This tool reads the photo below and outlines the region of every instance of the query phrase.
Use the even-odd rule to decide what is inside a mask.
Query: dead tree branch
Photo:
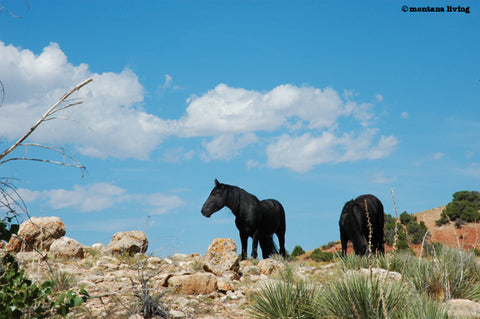
[[[7,162],[15,159],[10,159],[2,160],[21,144],[37,129],[39,125],[48,120],[57,119],[53,114],[79,104],[84,103],[81,101],[74,102],[66,105],[61,105],[66,101],[70,95],[79,90],[84,86],[94,80],[91,78],[79,84],[75,87],[66,93],[52,106],[48,109],[36,123],[32,126],[28,132],[19,139],[10,147],[1,154],[0,155],[0,164]],[[31,160],[54,163],[67,166],[71,166],[78,167],[84,170],[84,167],[74,160],[75,164],[68,164],[63,162],[59,162],[46,160],[34,159],[29,159]],[[55,148],[50,148],[63,154],[65,157],[66,153]],[[29,158],[16,158],[26,160]],[[72,157],[68,156],[70,159],[74,159]],[[48,148],[50,147],[43,146],[42,147]]]

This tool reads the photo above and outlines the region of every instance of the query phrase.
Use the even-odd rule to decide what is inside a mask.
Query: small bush
[[[305,252],[301,246],[297,245],[298,246],[295,246],[291,254],[292,257],[296,257],[301,255],[304,254],[305,254]]]
[[[321,249],[317,248],[312,252],[311,257],[314,261],[321,262],[328,262],[333,260],[334,258],[334,254],[330,252],[323,252]]]

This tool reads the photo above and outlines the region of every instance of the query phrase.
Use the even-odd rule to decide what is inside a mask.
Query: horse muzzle
[[[208,217],[206,218],[210,218],[212,214],[212,213],[207,212],[202,210],[201,212],[203,216]]]

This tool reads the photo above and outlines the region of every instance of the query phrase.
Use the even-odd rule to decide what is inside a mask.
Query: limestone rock
[[[94,244],[90,247],[94,250],[102,252],[106,249],[104,245],[101,243],[96,243]]]
[[[53,241],[65,235],[65,225],[59,217],[32,217],[20,225],[18,235],[12,237],[7,245],[7,252],[33,251],[33,248],[43,251],[48,251]]]
[[[273,275],[277,275],[281,273],[286,267],[282,262],[268,258],[264,259],[258,263],[257,268],[260,273],[261,274],[269,276]]]
[[[192,294],[208,294],[217,291],[217,281],[216,276],[210,273],[196,273],[189,275],[183,275],[173,276],[168,279],[167,283],[169,287],[177,288],[182,293],[191,295]]]
[[[77,241],[68,237],[64,236],[55,240],[50,247],[50,251],[54,256],[66,258],[84,258],[84,250],[82,245]]]
[[[238,272],[239,268],[239,258],[236,252],[236,246],[235,242],[231,239],[227,238],[216,238],[210,245],[206,254],[204,258],[204,269],[217,275],[221,275],[225,272],[230,271]]]
[[[137,253],[145,253],[148,248],[148,240],[146,235],[141,231],[135,231],[118,232],[113,235],[111,240],[107,247],[107,251],[111,254],[120,254],[127,253],[132,256]]]
[[[471,300],[465,299],[453,299],[446,302],[447,306],[449,310],[450,315],[455,318],[459,317],[464,318],[480,318],[480,303]]]

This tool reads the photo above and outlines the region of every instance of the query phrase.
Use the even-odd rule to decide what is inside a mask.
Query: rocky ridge
[[[35,281],[44,281],[52,269],[71,278],[71,289],[77,290],[83,285],[92,297],[72,314],[71,318],[118,318],[141,319],[141,299],[145,300],[145,293],[151,296],[160,296],[159,300],[170,318],[251,318],[248,310],[249,294],[275,280],[280,280],[287,269],[296,277],[317,282],[339,272],[339,264],[325,264],[308,261],[290,263],[273,259],[266,259],[259,261],[240,261],[236,252],[237,248],[233,239],[217,238],[211,243],[205,256],[198,254],[176,254],[167,258],[145,255],[148,245],[148,238],[140,231],[116,233],[107,247],[102,244],[95,244],[90,247],[82,245],[73,239],[65,237],[65,226],[55,218],[46,217],[25,222],[32,224],[21,227],[18,238],[13,238],[1,252],[13,252],[30,278]],[[467,300],[452,300],[448,302],[456,314],[462,314],[469,318],[480,318],[480,304]],[[401,274],[374,269],[379,276],[387,276],[391,280],[397,280]],[[47,241],[49,244],[47,249],[37,241]],[[37,251],[26,247],[41,247]]]

